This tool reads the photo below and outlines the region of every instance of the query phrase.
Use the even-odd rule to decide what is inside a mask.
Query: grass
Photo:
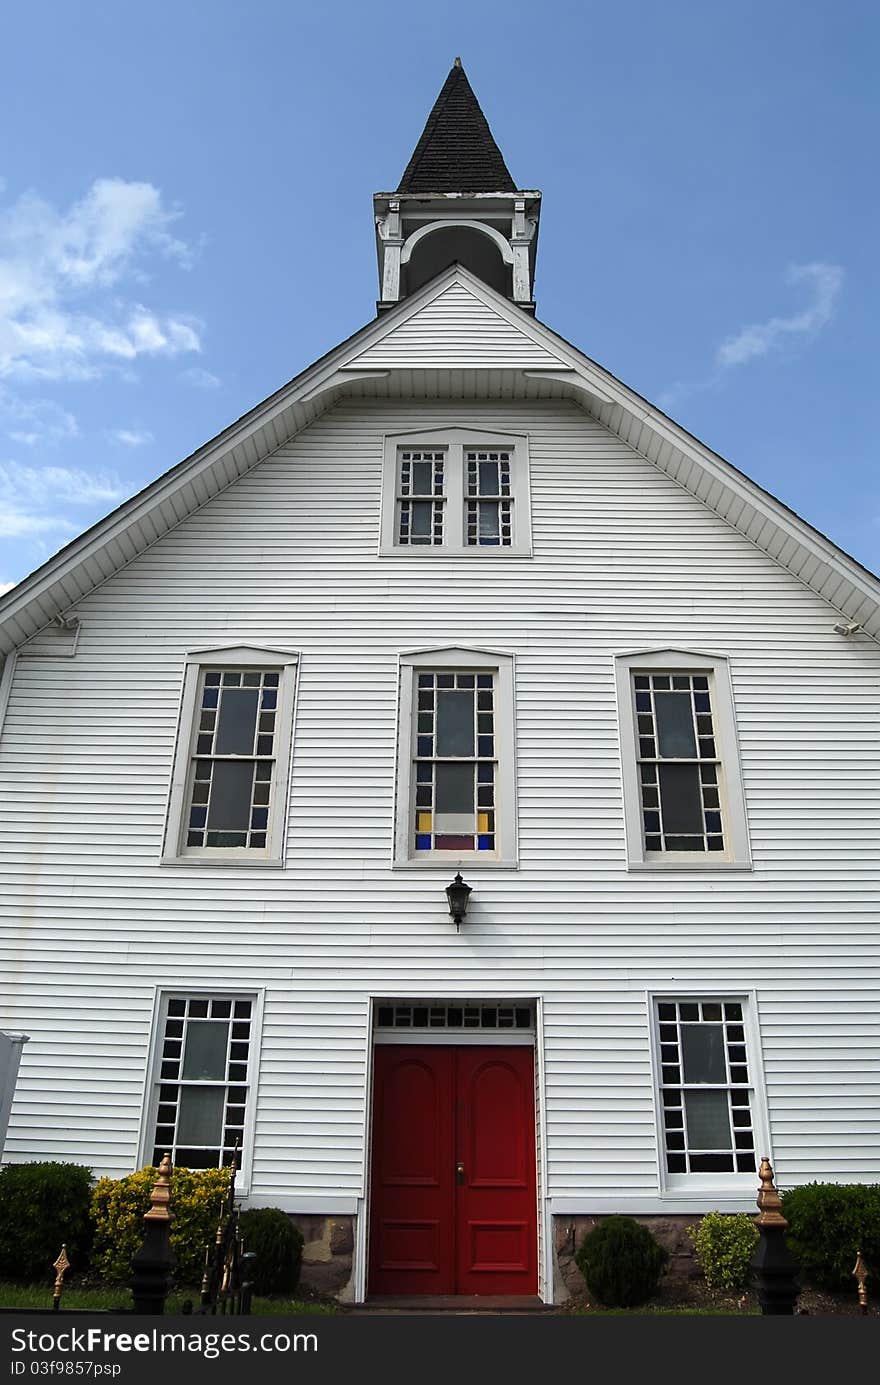
[[[742,1310],[737,1309],[693,1306],[673,1306],[669,1307],[646,1305],[641,1307],[629,1308],[581,1309],[575,1310],[578,1314],[588,1316],[619,1316],[638,1315],[711,1316],[734,1316],[739,1317],[760,1315],[760,1309],[753,1307]]]
[[[83,1288],[72,1286],[64,1290],[61,1302],[62,1309],[118,1309],[131,1307],[131,1295],[127,1287]],[[0,1306],[7,1308],[44,1308],[48,1313],[52,1308],[51,1285],[23,1285],[0,1281]],[[297,1314],[331,1314],[337,1311],[334,1305],[287,1299],[273,1299],[255,1296],[252,1303],[252,1316],[287,1316]],[[183,1302],[188,1298],[198,1307],[199,1290],[171,1293],[166,1304],[166,1312],[170,1315],[181,1314]]]

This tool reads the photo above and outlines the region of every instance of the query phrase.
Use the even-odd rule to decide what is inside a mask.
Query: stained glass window
[[[466,542],[468,546],[511,546],[513,530],[511,476],[512,452],[507,450],[487,450],[465,449],[465,470]]]
[[[173,1163],[192,1168],[222,1167],[230,1162],[236,1145],[242,1146],[249,1091],[249,1069],[253,1000],[242,996],[203,996],[171,997],[166,1001],[159,1047],[152,1162],[157,1165],[167,1151]]]
[[[753,1116],[753,1090],[749,1083],[743,1005],[741,1001],[690,999],[683,1001],[658,1001],[657,1016],[666,1165],[668,1173],[754,1173],[756,1167]]]
[[[444,468],[445,454],[443,450],[426,450],[400,449],[398,455],[398,524],[397,542],[405,546],[428,545],[441,545],[443,541],[444,499]]]
[[[642,819],[645,852],[724,852],[725,846],[720,796],[721,763],[716,744],[708,675],[681,673],[644,673],[633,674]]]
[[[419,672],[416,677],[413,834],[415,851],[494,852],[496,844],[495,797],[497,755],[495,729],[495,679],[492,673],[440,672]]]
[[[277,671],[239,668],[204,670],[200,676],[194,752],[191,764],[185,842],[188,847],[266,849],[276,756],[276,729],[280,676]]]

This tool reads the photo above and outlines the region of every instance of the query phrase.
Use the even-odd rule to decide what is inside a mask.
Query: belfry
[[[456,58],[395,192],[378,192],[374,198],[380,288],[379,311],[389,309],[453,264],[460,263],[489,285],[529,313],[536,311],[533,293],[541,193],[517,188],[464,71],[460,58]]]

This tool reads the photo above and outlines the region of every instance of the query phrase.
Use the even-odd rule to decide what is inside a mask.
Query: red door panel
[[[382,1294],[446,1294],[454,1274],[453,1062],[451,1049],[384,1045],[375,1049],[371,1217],[370,1292]]]
[[[534,1294],[537,1290],[534,1082],[532,1049],[527,1048],[380,1045],[375,1049],[369,1292],[376,1294]]]
[[[463,1047],[456,1050],[458,1163],[464,1166],[457,1188],[457,1292],[464,1294],[536,1294],[537,1280],[534,1082],[532,1049],[524,1047]]]

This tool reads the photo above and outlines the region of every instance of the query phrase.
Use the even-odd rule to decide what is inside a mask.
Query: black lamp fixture
[[[467,912],[469,900],[473,888],[464,882],[459,871],[453,881],[445,888],[449,907],[449,912],[456,925],[456,931],[460,931],[460,925]]]

